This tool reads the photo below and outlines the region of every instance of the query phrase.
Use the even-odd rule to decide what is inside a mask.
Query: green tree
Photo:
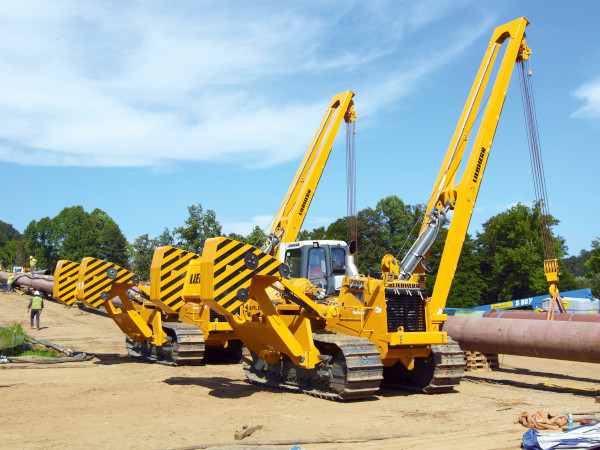
[[[591,242],[592,247],[589,253],[589,259],[584,264],[586,281],[580,283],[586,285],[583,287],[591,287],[594,297],[600,297],[600,237]]]
[[[396,196],[392,195],[381,199],[377,204],[375,209],[367,208],[359,211],[357,218],[357,227],[358,231],[357,242],[358,246],[357,257],[359,270],[364,273],[371,269],[380,270],[382,257],[389,253],[401,260],[416,238],[419,230],[418,226],[422,217],[422,209],[420,205],[414,206],[408,205]]]
[[[592,241],[592,248],[590,252],[589,251],[589,256],[588,260],[583,264],[587,272],[586,273],[590,275],[596,275],[600,274],[600,237]]]
[[[105,212],[97,208],[90,213],[90,220],[94,227],[97,233],[96,242],[97,248],[94,255],[88,255],[109,261],[124,267],[129,267],[127,253],[127,241],[116,222]]]
[[[188,206],[189,217],[185,222],[185,226],[175,228],[174,233],[178,239],[177,246],[185,250],[194,252],[201,255],[204,242],[207,238],[217,237],[222,235],[222,230],[221,226],[217,220],[215,212],[211,210],[204,211],[201,204]]]
[[[572,256],[563,259],[566,268],[576,277],[580,277],[585,276],[586,272],[585,264],[591,256],[591,252],[584,249],[583,248],[578,256]]]
[[[27,248],[30,252],[38,261],[38,267],[43,268],[54,268],[59,258],[59,251],[52,221],[49,217],[45,217],[36,222],[35,220],[30,222],[24,232],[24,236]]]
[[[149,238],[148,234],[145,234],[135,239],[131,247],[131,253],[130,258],[132,271],[138,275],[141,280],[150,280],[150,270],[153,256],[157,241]]]
[[[530,208],[519,204],[489,219],[483,226],[483,232],[477,235],[477,249],[482,275],[486,281],[482,299],[482,304],[539,295],[548,289],[543,267],[544,255],[542,242],[539,231],[540,211],[538,207]],[[559,290],[569,290],[575,286],[575,281],[572,275],[561,264],[562,279],[559,285]],[[565,246],[563,238],[559,236],[554,238],[555,249],[558,259],[564,254]],[[553,226],[559,222],[551,216],[548,221]]]
[[[165,227],[162,233],[156,238],[155,237],[156,245],[157,247],[168,246],[173,246],[174,244],[174,238],[171,232],[168,227]]]
[[[52,219],[46,217],[37,221],[33,220],[27,227],[24,233],[27,251],[36,257],[39,267],[54,268],[59,259],[78,261],[85,257],[95,257],[107,260],[128,268],[127,249],[127,242],[115,221],[104,211],[96,208],[90,215],[80,206],[72,206],[64,209]],[[18,245],[15,250],[20,250]]]
[[[75,261],[79,261],[85,257],[99,257],[98,233],[95,227],[95,223],[87,212],[86,213],[82,206],[75,206],[62,209],[57,216],[53,218],[53,227],[57,243],[60,250],[60,258]]]
[[[3,238],[0,238],[0,246],[4,245],[3,241],[4,242],[13,241],[23,240],[23,237],[19,231],[15,229],[12,225],[4,222],[0,220],[0,235]]]
[[[248,235],[244,238],[244,242],[259,248],[263,245],[266,239],[266,234],[257,224]]]
[[[467,233],[462,249],[450,290],[445,304],[449,307],[471,308],[480,304],[481,296],[485,286],[485,282],[480,271],[479,262],[477,255],[476,241]],[[432,248],[428,263],[432,271],[427,275],[426,284],[428,291],[433,295],[435,295],[434,287],[448,231],[446,228],[443,228]]]

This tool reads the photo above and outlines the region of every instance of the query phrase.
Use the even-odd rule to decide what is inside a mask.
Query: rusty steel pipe
[[[514,319],[521,319],[544,320],[546,319],[546,312],[520,311],[493,311],[485,317],[491,318]],[[585,314],[555,313],[554,317],[554,321],[564,321],[587,322],[600,322],[600,314]]]
[[[457,341],[463,350],[487,353],[508,354],[533,357],[575,361],[600,363],[600,327],[596,323],[578,322],[545,321],[530,319],[513,319],[483,318],[452,316],[444,324],[443,329],[453,339]]]
[[[45,292],[51,295],[53,292],[53,277],[49,276],[41,276],[26,274],[14,274],[14,285],[26,286],[36,290]],[[6,283],[8,279],[8,272],[0,271],[0,282]]]

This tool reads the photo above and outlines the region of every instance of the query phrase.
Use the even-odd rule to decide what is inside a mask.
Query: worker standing
[[[43,307],[43,299],[41,296],[39,291],[34,291],[34,295],[31,299],[28,307],[28,311],[30,311],[30,324],[31,328],[35,328],[34,325],[34,316],[37,320],[37,329],[40,330],[40,317]]]
[[[12,289],[12,285],[14,281],[14,277],[12,272],[9,272],[7,283],[8,285],[8,292],[13,292]]]
[[[30,257],[30,272],[32,276],[33,276],[36,269],[37,261],[31,254]]]

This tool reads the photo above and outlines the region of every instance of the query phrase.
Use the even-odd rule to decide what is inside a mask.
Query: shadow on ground
[[[243,381],[235,380],[223,377],[171,377],[164,380],[165,384],[184,386],[201,386],[210,390],[209,395],[219,398],[230,399],[235,399],[243,397],[248,397],[261,390],[261,389]]]
[[[564,386],[558,385],[554,386],[550,384],[552,382],[540,382],[539,380],[528,382],[504,379],[488,378],[476,376],[466,376],[463,380],[463,382],[471,382],[478,384],[495,387],[519,388],[556,393],[569,393],[582,396],[598,396],[599,392],[596,390],[585,390],[586,388],[579,388],[572,386]]]
[[[103,365],[108,365],[128,363],[145,364],[152,364],[154,363],[142,360],[138,360],[133,358],[129,356],[116,353],[96,353],[95,356],[99,361],[94,361],[94,364]]]
[[[600,380],[590,378],[574,376],[575,375],[562,374],[549,372],[545,372],[533,371],[528,369],[518,368],[502,368],[498,369],[494,369],[494,372],[498,372],[502,373],[523,375],[548,378],[551,379],[553,378],[562,380],[575,381],[598,384]]]

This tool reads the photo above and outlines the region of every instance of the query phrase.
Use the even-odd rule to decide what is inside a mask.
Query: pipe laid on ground
[[[32,275],[28,273],[26,274],[17,274],[14,276],[14,280],[13,284],[23,286],[29,287],[36,290],[45,292],[51,294],[53,293],[53,277]],[[0,282],[5,283],[8,281],[9,272],[0,271]]]
[[[491,311],[486,317],[490,318],[515,319],[521,319],[546,320],[546,312],[520,311]],[[585,314],[555,313],[553,321],[565,321],[588,322],[600,322],[600,314]]]
[[[485,353],[510,354],[524,356],[586,362],[600,363],[600,328],[596,323],[555,321],[544,321],[532,319],[509,319],[450,316],[443,326],[443,330],[453,339],[457,341],[463,350]]]

